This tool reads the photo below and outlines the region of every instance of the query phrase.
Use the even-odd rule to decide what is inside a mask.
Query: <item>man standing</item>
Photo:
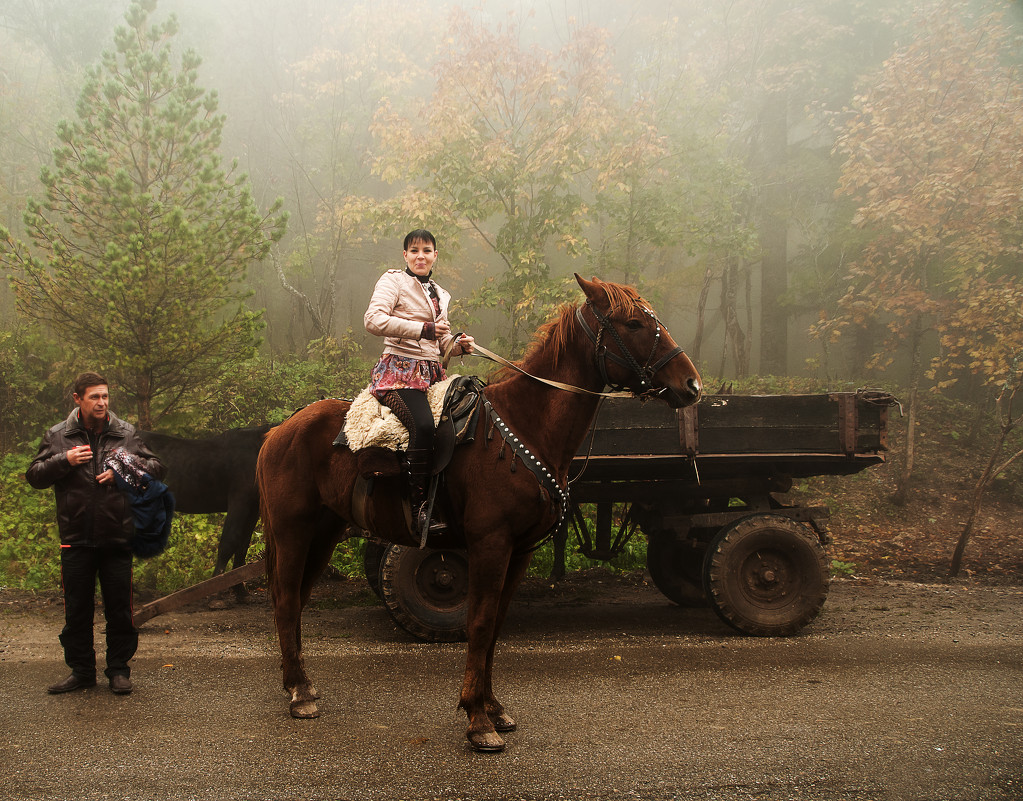
[[[126,694],[132,691],[129,663],[138,648],[138,632],[133,623],[131,540],[136,529],[130,501],[115,485],[113,470],[106,468],[103,462],[118,448],[142,458],[147,473],[157,480],[163,477],[164,467],[138,436],[133,426],[110,413],[107,380],[97,373],[87,372],[76,378],[73,389],[74,409],[66,420],[52,427],[44,436],[37,454],[25,476],[36,489],[54,488],[61,545],[61,561],[66,623],[59,638],[71,673],[66,679],[48,687],[48,693],[62,693],[96,685],[96,656],[93,643],[95,592],[97,577],[101,588],[106,626],[106,675],[113,693]]]

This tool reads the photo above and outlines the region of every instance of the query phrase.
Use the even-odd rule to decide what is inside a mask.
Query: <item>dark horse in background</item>
[[[585,305],[564,307],[558,317],[542,326],[519,366],[531,376],[507,368],[485,387],[483,394],[491,407],[480,414],[473,442],[457,448],[444,474],[449,526],[462,534],[468,557],[467,658],[459,705],[468,715],[467,739],[476,751],[501,751],[505,743],[499,733],[513,730],[516,724],[492,692],[494,648],[512,596],[526,571],[532,551],[558,523],[568,503],[563,493],[570,465],[593,420],[604,385],[667,402],[675,408],[697,402],[702,391],[698,372],[633,288],[575,277],[586,296]],[[291,696],[290,713],[297,718],[318,717],[317,693],[306,674],[302,652],[301,616],[315,583],[339,541],[351,534],[353,492],[358,479],[357,459],[349,449],[331,445],[351,404],[338,400],[322,400],[296,413],[269,434],[259,456],[257,468],[272,602],[282,656],[283,684]],[[411,545],[409,532],[401,525],[371,533],[392,542]],[[571,384],[580,391],[565,391],[535,378]],[[372,502],[394,507],[396,500],[383,498]]]
[[[256,465],[258,453],[271,426],[263,425],[256,427],[238,428],[200,439],[187,439],[151,431],[141,431],[140,436],[160,458],[167,470],[165,481],[175,497],[177,514],[226,513],[213,575],[220,575],[233,557],[233,568],[243,567],[259,515],[259,493],[256,481]],[[239,598],[244,594],[244,584],[235,588]]]

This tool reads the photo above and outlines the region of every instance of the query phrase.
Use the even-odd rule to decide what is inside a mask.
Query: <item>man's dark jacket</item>
[[[26,473],[27,480],[34,488],[43,489],[53,486],[56,499],[58,527],[63,545],[81,545],[99,547],[121,546],[129,547],[135,532],[135,521],[130,499],[112,482],[100,485],[95,477],[105,471],[104,462],[113,451],[122,447],[145,460],[145,471],[154,478],[162,479],[165,467],[137,434],[133,426],[108,412],[108,422],[93,448],[92,461],[76,466],[71,466],[65,453],[72,447],[90,444],[88,433],[79,420],[79,412],[76,408],[66,420],[52,427],[44,436],[37,454]]]

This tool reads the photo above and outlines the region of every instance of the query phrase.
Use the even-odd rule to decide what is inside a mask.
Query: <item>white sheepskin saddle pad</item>
[[[368,386],[353,401],[346,417],[343,429],[350,450],[356,451],[369,447],[380,447],[397,451],[406,451],[409,443],[409,434],[405,427],[388,407],[382,404],[371,394]],[[445,396],[450,383],[459,376],[453,375],[431,386],[427,394],[433,413],[435,427],[439,422]]]

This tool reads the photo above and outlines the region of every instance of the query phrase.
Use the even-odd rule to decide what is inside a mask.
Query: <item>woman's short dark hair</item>
[[[101,385],[108,386],[107,380],[101,375],[96,372],[84,372],[77,377],[74,381],[72,389],[74,394],[83,398],[88,388]]]
[[[436,250],[437,246],[435,237],[429,230],[423,229],[417,229],[408,233],[404,239],[403,250],[407,251],[410,245],[418,241],[428,243]]]

